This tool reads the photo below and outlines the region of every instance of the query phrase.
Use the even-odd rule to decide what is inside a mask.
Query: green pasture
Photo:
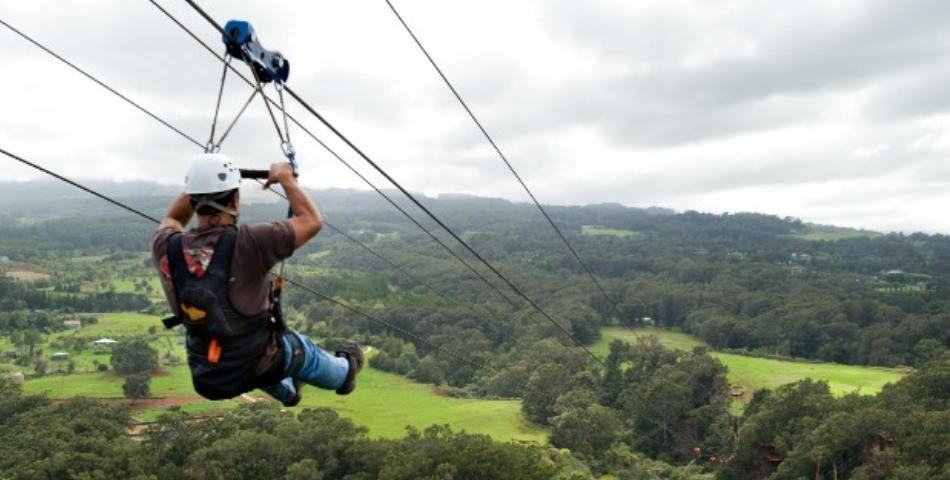
[[[65,372],[70,360],[75,362],[75,373],[87,373],[96,371],[95,362],[109,365],[111,353],[108,349],[93,349],[91,342],[99,338],[106,337],[118,339],[125,337],[141,336],[147,338],[158,352],[161,360],[168,351],[180,359],[185,358],[180,336],[175,333],[166,332],[160,321],[160,317],[134,313],[108,313],[106,314],[80,314],[96,317],[99,323],[94,324],[85,324],[81,329],[61,331],[45,336],[43,342],[36,346],[48,360],[54,352],[63,351],[69,354],[69,360],[49,362],[50,372]],[[63,347],[59,342],[68,337],[82,337],[84,345],[82,352]],[[0,351],[12,350],[13,346],[9,344],[8,339],[4,338],[0,340]],[[29,375],[33,373],[33,364],[23,367],[17,367],[17,371],[22,371]],[[148,335],[148,329],[153,326],[157,328],[157,335]]]
[[[179,410],[192,415],[211,415],[231,409],[235,408],[241,403],[233,400],[215,401],[216,402],[208,401],[196,396],[193,403],[184,403],[176,406]],[[167,413],[168,408],[146,408],[137,411],[134,416],[135,419],[142,422],[149,422],[157,420],[162,414]]]
[[[146,293],[141,290],[134,285],[144,280],[153,288],[151,296],[163,295],[162,290],[161,283],[156,273],[155,275],[148,275],[131,277],[125,276],[114,277],[111,281],[111,285],[116,293]]]
[[[596,236],[613,236],[621,238],[630,238],[639,234],[631,230],[610,228],[588,225],[583,225],[581,231],[581,233],[585,235]]]
[[[487,434],[498,440],[522,440],[542,443],[546,441],[546,431],[522,418],[519,400],[456,399],[438,395],[432,386],[416,383],[401,376],[368,368],[360,374],[358,389],[353,395],[341,396],[309,387],[305,391],[300,407],[329,407],[357,423],[369,426],[371,436],[390,438],[403,437],[407,425],[422,427],[434,424],[449,424],[456,430]]]
[[[306,387],[302,404],[294,409],[310,407],[330,407],[359,424],[367,426],[372,436],[387,438],[398,438],[404,435],[406,425],[423,428],[433,424],[448,424],[457,430],[487,434],[500,441],[519,440],[546,442],[546,431],[524,420],[520,412],[520,400],[492,400],[458,399],[440,396],[432,386],[415,383],[403,377],[368,368],[360,374],[358,391],[349,396],[339,396],[332,392]],[[27,393],[45,393],[55,399],[82,396],[101,398],[121,398],[123,378],[110,371],[67,375],[54,375],[28,380],[23,387]],[[170,367],[151,379],[151,389],[153,397],[171,397],[181,404],[182,409],[195,413],[233,408],[238,401],[212,402],[202,399],[194,393],[187,366]],[[154,420],[167,408],[137,410],[135,417],[142,421]],[[257,401],[273,401],[261,392],[253,392],[248,396]]]
[[[100,263],[110,256],[108,255],[89,255],[85,256],[80,256],[68,258],[67,261],[72,263],[81,264],[89,264]]]
[[[923,293],[927,291],[926,287],[919,285],[900,285],[896,286],[892,286],[878,287],[874,290],[881,293]]]
[[[812,241],[835,241],[852,238],[859,238],[863,237],[870,238],[874,238],[882,236],[880,233],[866,230],[839,230],[834,231],[812,231],[805,233],[790,235],[794,237]]]
[[[749,393],[760,388],[773,388],[807,378],[826,381],[835,395],[843,395],[849,393],[874,394],[880,391],[885,384],[896,382],[903,376],[900,369],[846,365],[830,363],[816,363],[769,359],[721,352],[711,352],[711,355],[721,361],[729,370],[729,380],[734,385],[741,385]],[[615,339],[632,343],[636,342],[636,335],[643,337],[655,335],[662,344],[670,348],[689,350],[696,346],[705,345],[702,341],[686,334],[654,328],[631,329],[616,327],[602,329],[602,340],[594,346],[594,352],[605,356],[609,350],[609,343]],[[747,393],[746,399],[751,398]]]
[[[99,337],[122,336],[147,335],[149,327],[154,327],[161,333],[164,329],[160,317],[144,314],[123,312],[123,313],[89,314],[99,319],[97,324],[85,325],[80,329],[68,331],[64,334],[68,335],[95,336]]]

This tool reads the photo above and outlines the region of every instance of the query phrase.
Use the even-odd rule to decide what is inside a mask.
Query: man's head
[[[203,154],[194,159],[187,172],[185,180],[185,193],[189,195],[192,206],[200,216],[215,216],[225,213],[230,215],[237,219],[239,206],[238,189],[240,185],[240,173],[227,156],[220,154]]]

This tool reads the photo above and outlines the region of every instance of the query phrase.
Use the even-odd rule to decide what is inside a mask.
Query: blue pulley
[[[226,46],[228,54],[247,63],[253,68],[258,79],[263,83],[275,82],[279,84],[285,83],[289,76],[289,61],[278,51],[265,49],[258,40],[253,27],[249,22],[241,20],[230,20],[225,25],[222,40]]]

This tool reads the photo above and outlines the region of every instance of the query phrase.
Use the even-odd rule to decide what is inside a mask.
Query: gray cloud
[[[779,1],[549,1],[456,3],[428,0],[396,4],[538,196],[548,203],[616,202],[726,211],[754,210],[884,229],[947,230],[940,220],[919,213],[948,200],[946,156],[950,153],[950,97],[947,93],[950,3],[936,0]],[[208,2],[206,7],[216,18],[251,18],[267,46],[280,48],[292,61],[292,86],[410,189],[430,193],[455,191],[525,200],[523,192],[383,5],[358,2]],[[196,148],[2,28],[0,43],[11,72],[0,81],[0,145],[79,178],[147,179],[175,184]],[[207,136],[221,66],[146,2],[23,2],[0,0],[0,16],[138,101],[202,142]],[[261,167],[281,158],[268,117],[257,102],[230,136],[225,149],[243,165]],[[359,180],[299,131],[293,132],[308,187],[364,187]],[[298,106],[290,108],[311,129],[380,186],[389,186]],[[182,2],[164,1],[164,5],[216,48],[221,48],[215,33]],[[221,116],[228,121],[249,90],[230,79]],[[34,174],[16,167],[10,173],[19,179]]]

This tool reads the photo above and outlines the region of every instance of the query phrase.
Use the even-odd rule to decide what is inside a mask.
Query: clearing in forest
[[[358,424],[369,427],[371,437],[400,438],[404,436],[406,426],[413,426],[419,429],[435,424],[447,424],[457,431],[486,434],[498,441],[520,440],[546,443],[547,431],[528,422],[521,416],[519,400],[491,400],[451,398],[439,395],[431,385],[419,384],[400,376],[368,368],[360,376],[358,390],[352,395],[344,397],[329,391],[320,391],[313,387],[306,387],[302,404],[292,410],[310,407],[329,407]],[[47,393],[51,398],[58,399],[80,396],[115,399],[122,398],[122,378],[111,371],[68,375],[50,375],[27,381],[24,386],[25,393]],[[169,367],[151,380],[152,397],[172,398],[176,400],[184,411],[192,413],[209,413],[235,407],[241,400],[218,402],[206,401],[194,393],[187,366]],[[167,408],[148,408],[151,402],[145,401],[134,414],[135,419],[147,421],[156,419]],[[271,401],[263,392],[253,392],[248,396],[265,401]]]
[[[854,392],[865,394],[877,394],[886,384],[898,382],[903,374],[901,369],[824,363],[770,359],[722,352],[709,351],[711,355],[721,361],[729,369],[728,378],[733,385],[741,385],[746,393],[743,397],[744,402],[751,399],[751,392],[760,388],[773,388],[807,378],[826,381],[834,395],[842,395]],[[635,333],[643,337],[655,335],[664,346],[681,350],[689,350],[697,346],[706,346],[704,342],[687,334],[655,328],[643,328],[633,329],[618,327],[610,327],[602,329],[602,339],[593,348],[597,354],[606,356],[609,351],[609,343],[616,339],[631,343],[637,342]]]
[[[613,236],[621,238],[629,238],[641,235],[640,234],[631,230],[611,228],[588,225],[583,225],[581,231],[582,234],[592,236]]]

